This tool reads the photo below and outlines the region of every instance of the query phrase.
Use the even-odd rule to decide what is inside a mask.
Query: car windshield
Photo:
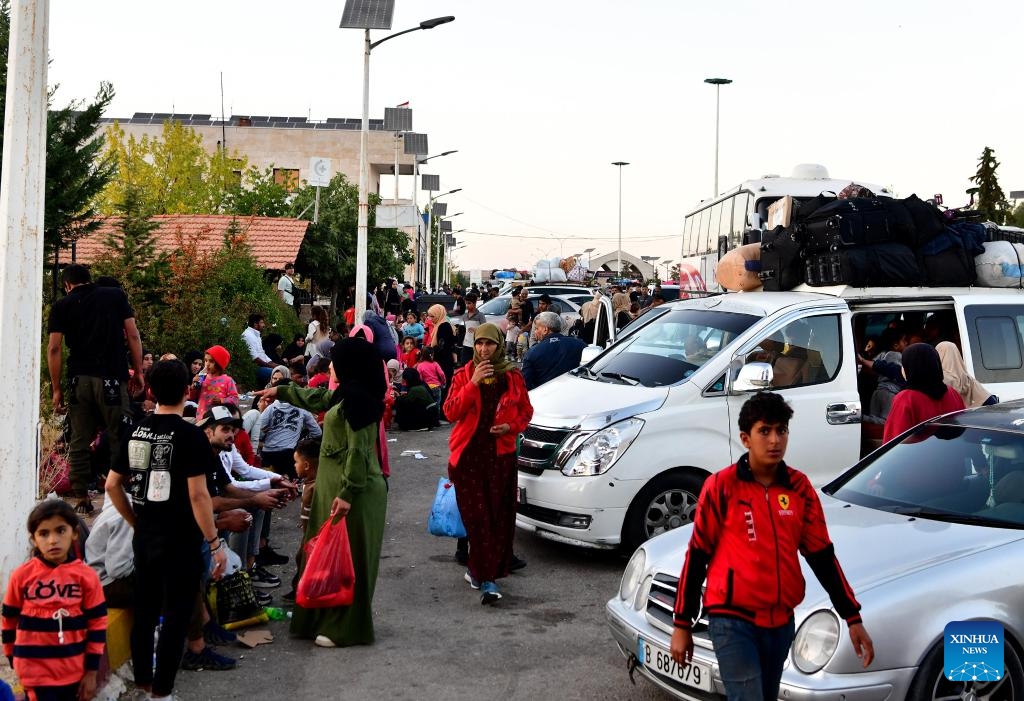
[[[508,311],[511,301],[511,296],[504,297],[496,297],[479,306],[477,310],[484,314],[493,316],[498,315],[505,315]]]
[[[651,387],[675,384],[690,376],[754,323],[759,317],[750,315],[709,310],[679,309],[664,313],[619,341],[580,374],[594,380],[642,385]]]
[[[932,424],[926,424],[917,428],[897,443],[887,446],[856,468],[826,487],[824,491],[842,500],[885,511],[944,521],[1024,529],[1024,434],[988,429]]]

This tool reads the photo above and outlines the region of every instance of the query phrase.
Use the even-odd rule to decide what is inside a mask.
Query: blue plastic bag
[[[428,530],[431,535],[461,538],[466,537],[467,535],[457,504],[454,485],[447,478],[441,477],[438,483],[437,489],[428,520]]]

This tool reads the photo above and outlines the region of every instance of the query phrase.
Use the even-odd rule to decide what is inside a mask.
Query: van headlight
[[[812,674],[824,667],[834,654],[838,646],[840,627],[838,619],[831,611],[817,611],[807,618],[800,627],[796,634],[792,648],[794,664],[803,673]]]
[[[568,458],[560,470],[567,476],[590,476],[602,474],[610,469],[615,462],[626,450],[639,433],[644,424],[644,420],[637,418],[630,418],[595,432],[585,439]]]
[[[619,594],[621,599],[628,602],[635,594],[638,587],[642,580],[646,562],[646,556],[643,547],[637,549],[629,561],[624,571],[620,584]]]

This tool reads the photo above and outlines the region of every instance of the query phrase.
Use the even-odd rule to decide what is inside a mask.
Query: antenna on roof
[[[225,157],[227,147],[226,134],[224,104],[224,92],[223,71],[220,71],[220,78],[221,108],[222,136],[221,144],[222,146],[222,158]]]

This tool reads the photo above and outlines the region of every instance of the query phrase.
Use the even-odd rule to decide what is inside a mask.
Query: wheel
[[[915,677],[907,697],[909,701],[954,701],[962,699],[971,699],[979,701],[1008,701],[1024,698],[1024,664],[1015,645],[1008,638],[1004,643],[1004,663],[1005,673],[1002,679],[995,681],[950,681],[943,672],[944,652],[942,643],[936,644],[925,658]]]
[[[668,472],[660,475],[647,484],[637,495],[628,509],[623,528],[623,546],[631,552],[645,541],[657,535],[692,522],[701,488],[704,480],[693,474],[681,472]]]

